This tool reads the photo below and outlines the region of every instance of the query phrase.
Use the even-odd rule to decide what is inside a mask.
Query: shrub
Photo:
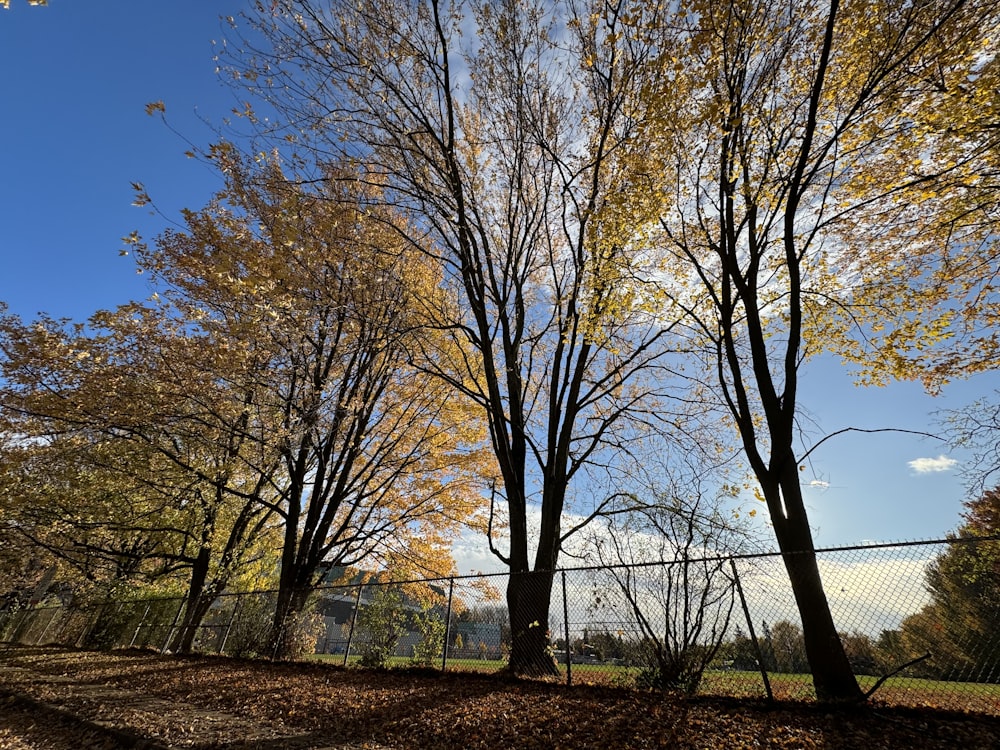
[[[247,595],[235,599],[235,605],[238,609],[226,642],[225,653],[238,658],[254,658],[267,655],[267,642],[270,632],[274,611],[273,597],[265,595]]]
[[[415,644],[412,660],[414,664],[431,668],[442,653],[446,626],[444,620],[434,614],[431,609],[426,609],[415,615],[414,621],[415,628],[420,637],[419,641]]]
[[[363,630],[366,638],[361,655],[361,666],[373,668],[384,668],[387,664],[405,630],[405,612],[403,605],[401,592],[396,588],[389,585],[377,585],[372,599],[358,613],[358,624]]]

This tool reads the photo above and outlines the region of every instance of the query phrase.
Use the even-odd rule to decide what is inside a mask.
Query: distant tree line
[[[922,676],[938,679],[1000,683],[1000,522],[1000,488],[995,488],[966,503],[963,523],[955,534],[948,536],[952,541],[947,550],[930,564],[926,573],[926,584],[931,600],[921,611],[905,619],[898,630],[883,633],[880,642],[885,650],[891,650],[895,662],[902,663],[928,653],[931,657],[916,665],[913,670]]]

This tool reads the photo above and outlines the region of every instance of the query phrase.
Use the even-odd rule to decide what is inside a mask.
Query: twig
[[[905,669],[931,657],[932,653],[928,652],[923,655],[905,663],[892,671],[879,678],[871,689],[865,693],[864,698],[865,700],[869,699],[882,684],[888,679]]]

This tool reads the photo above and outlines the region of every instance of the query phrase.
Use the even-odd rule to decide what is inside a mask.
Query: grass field
[[[872,697],[874,701],[888,705],[930,707],[1000,715],[1000,685],[977,683],[937,681],[923,678],[896,676],[883,683]],[[707,670],[699,690],[700,695],[752,698],[767,697],[761,673],[757,672],[726,670]],[[572,681],[576,684],[606,685],[618,687],[634,687],[640,669],[610,664],[572,664]],[[773,696],[779,700],[812,701],[815,695],[810,674],[768,674]],[[498,672],[505,667],[503,660],[448,659],[447,671]],[[399,656],[390,658],[389,668],[406,668],[414,666],[411,658]],[[867,692],[878,681],[876,676],[860,675],[858,679],[861,689]],[[316,654],[312,659],[343,665],[343,655]],[[351,655],[348,666],[360,666],[360,655]],[[563,682],[566,677],[566,665],[559,664]],[[433,665],[440,669],[440,660]]]

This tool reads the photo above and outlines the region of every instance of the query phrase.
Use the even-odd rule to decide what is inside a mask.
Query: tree
[[[403,595],[399,588],[388,582],[374,584],[374,592],[369,602],[361,608],[357,616],[358,624],[363,630],[365,637],[361,660],[363,666],[377,668],[385,668],[394,652],[399,641],[406,633],[406,610],[403,605]]]
[[[233,475],[235,418],[226,423],[220,410],[217,383],[204,380],[205,360],[201,342],[177,335],[177,327],[140,306],[126,306],[118,311],[96,313],[89,329],[43,318],[26,326],[13,316],[4,317],[0,331],[4,384],[2,406],[8,429],[24,437],[20,445],[5,456],[10,480],[3,501],[19,533],[71,565],[86,580],[98,585],[102,596],[117,595],[129,587],[165,583],[187,572],[185,617],[172,648],[188,650],[198,624],[232,574],[244,566],[270,514],[240,493],[245,475]]]
[[[28,510],[47,509],[49,526],[75,523],[76,535],[63,536],[52,549],[89,564],[101,558],[127,565],[123,576],[149,571],[152,558],[165,562],[159,574],[188,569],[187,606],[173,648],[189,649],[199,623],[272,518],[284,521],[279,598],[272,635],[275,649],[326,569],[378,554],[384,562],[441,573],[450,567],[445,534],[460,523],[475,523],[477,496],[468,483],[478,464],[473,449],[482,438],[476,424],[440,384],[409,364],[428,335],[420,305],[432,303],[436,276],[426,255],[399,253],[399,228],[389,233],[385,221],[367,221],[366,197],[352,189],[356,179],[331,180],[323,196],[291,190],[273,163],[255,172],[224,144],[210,154],[227,178],[227,188],[205,211],[185,213],[189,233],[168,232],[152,250],[135,237],[129,240],[141,266],[161,292],[147,305],[134,304],[93,316],[90,329],[42,319],[28,326],[8,315],[3,320],[4,413],[18,420],[11,430],[26,437],[25,466],[48,501]],[[66,457],[64,482],[88,469],[93,502],[69,509],[44,465],[57,452]],[[21,534],[47,527],[43,518],[40,523],[18,525]]]
[[[735,629],[732,642],[724,645],[724,655],[732,661],[732,668],[739,671],[751,671],[759,669],[757,649],[752,641],[738,624]]]
[[[926,580],[932,602],[902,623],[902,640],[913,658],[929,651],[934,657],[927,664],[940,678],[971,681],[1000,682],[1000,643],[995,635],[995,625],[1000,615],[1000,543],[993,538],[1000,532],[1000,487],[966,503],[964,520],[948,549],[927,567]]]
[[[868,266],[874,277],[908,251],[916,236],[927,245],[948,246],[947,222],[931,200],[910,209],[902,196],[918,190],[960,191],[948,162],[904,181],[888,178],[887,165],[902,164],[924,146],[910,111],[949,104],[935,77],[974,76],[996,18],[993,6],[961,0],[942,3],[872,2],[693,2],[684,3],[675,23],[663,28],[658,84],[637,104],[646,114],[629,192],[653,195],[632,203],[652,214],[649,225],[658,227],[665,319],[681,318],[705,341],[704,367],[715,373],[768,511],[802,620],[805,648],[820,701],[858,700],[862,697],[833,621],[823,588],[798,475],[800,462],[809,450],[797,448],[798,385],[802,363],[811,355],[844,339],[845,330],[871,313],[851,293],[864,287],[853,268]]]
[[[736,583],[728,556],[747,549],[751,539],[748,530],[727,507],[729,483],[720,481],[720,470],[694,451],[673,467],[652,462],[634,472],[637,477],[648,471],[651,483],[645,493],[624,498],[624,507],[591,533],[590,540],[602,565],[598,577],[606,583],[595,590],[595,606],[608,616],[626,617],[621,624],[641,645],[638,656],[645,668],[638,678],[641,686],[696,692],[705,669],[720,654],[735,604]]]
[[[996,370],[1000,364],[1000,349],[997,286],[998,250],[996,231],[998,217],[997,176],[1000,172],[1000,103],[995,95],[1000,75],[1000,61],[995,53],[996,10],[985,3],[947,3],[940,12],[954,15],[954,22],[944,24],[942,39],[921,55],[913,68],[923,84],[912,88],[913,100],[896,126],[907,135],[896,148],[884,151],[871,173],[894,200],[871,205],[863,220],[881,230],[872,234],[872,251],[886,259],[869,269],[859,269],[863,276],[855,292],[859,302],[873,311],[848,356],[868,382],[882,383],[891,378],[921,380],[928,391],[935,394],[953,379]],[[864,180],[847,186],[862,201],[871,188]],[[907,239],[905,254],[893,249],[902,235]]]
[[[18,529],[19,520],[9,512],[5,502],[0,501],[0,614],[15,611],[32,604],[37,592],[44,597],[47,593],[50,575],[58,570],[58,559],[39,546],[35,545]],[[0,437],[0,483],[4,488],[0,492],[5,498],[8,469],[5,440]]]
[[[190,576],[183,616],[169,648],[183,653],[190,650],[199,625],[229,582],[257,558],[276,525],[276,515],[266,502],[270,497],[269,477],[278,463],[274,456],[261,452],[247,434],[259,392],[254,384],[262,371],[262,364],[237,348],[230,348],[211,335],[193,331],[191,318],[181,316],[171,300],[157,307],[127,306],[107,319],[114,350],[108,355],[96,355],[99,361],[118,363],[116,369],[96,368],[94,387],[114,385],[114,393],[121,401],[110,409],[108,431],[129,441],[133,461],[137,452],[152,452],[164,467],[146,482],[150,494],[161,488],[174,494],[176,504],[186,509],[183,555],[190,560]],[[135,470],[128,459],[117,470],[124,474]]]
[[[809,666],[806,657],[802,629],[796,624],[786,620],[781,620],[773,624],[769,630],[769,648],[773,657],[775,671],[783,673],[801,673],[808,670]]]
[[[553,577],[563,543],[576,529],[562,528],[567,495],[573,479],[612,446],[623,447],[622,424],[650,394],[643,377],[660,360],[665,327],[644,309],[642,291],[634,282],[629,218],[617,212],[613,194],[622,183],[617,156],[623,142],[635,136],[636,122],[626,105],[626,92],[639,93],[653,45],[624,36],[625,7],[601,2],[535,4],[528,2],[320,2],[286,0],[258,7],[253,24],[270,45],[235,60],[234,74],[298,129],[289,136],[320,161],[348,153],[366,164],[385,197],[409,218],[412,238],[446,270],[442,283],[455,302],[441,312],[438,326],[451,337],[450,354],[428,341],[426,367],[476,406],[487,422],[500,480],[493,498],[502,501],[509,546],[491,548],[510,570],[507,598],[513,635],[510,668],[517,673],[552,674],[555,669],[545,635]]]
[[[58,439],[46,444],[23,445],[18,449],[5,451],[0,489],[0,507],[12,533],[22,538],[22,542],[48,553],[61,562],[65,582],[74,577],[78,596],[85,581],[96,587],[99,595],[107,595],[126,586],[148,583],[169,575],[184,565],[173,559],[179,551],[169,504],[152,499],[138,483],[129,483],[119,475],[94,464],[100,455],[110,456],[110,450],[71,439]],[[151,514],[161,515],[155,524],[139,520]]]
[[[856,674],[873,675],[879,674],[880,666],[879,660],[878,645],[871,637],[866,634],[857,631],[847,634],[842,634],[845,650],[852,667]],[[891,666],[883,671],[888,672],[892,668]]]
[[[450,328],[473,345],[468,378],[456,383],[487,414],[510,524],[508,600],[515,634],[513,669],[548,671],[543,633],[552,569],[565,536],[559,528],[570,481],[612,438],[643,396],[635,376],[657,360],[652,349],[670,335],[674,349],[702,348],[701,372],[713,372],[767,505],[800,612],[814,681],[821,701],[862,698],[824,596],[798,477],[800,459],[809,453],[795,442],[799,369],[806,357],[880,324],[865,292],[868,278],[900,279],[898,258],[912,247],[954,247],[956,219],[968,172],[963,147],[987,148],[991,124],[977,115],[974,128],[947,127],[947,115],[968,113],[979,98],[954,96],[952,83],[994,74],[989,40],[997,22],[994,4],[973,0],[927,3],[881,0],[787,3],[744,0],[628,3],[472,4],[470,22],[451,4],[288,2],[259,7],[255,26],[272,45],[233,72],[306,133],[289,135],[322,156],[347,152],[366,162],[390,199],[409,212],[447,268],[466,315]],[[533,567],[528,554],[529,459],[534,457],[541,514]],[[933,136],[934,165],[915,171],[926,136]],[[902,286],[880,286],[886,300]]]
[[[446,534],[462,525],[476,523],[479,496],[472,483],[479,465],[475,450],[482,437],[477,424],[440,379],[428,377],[414,364],[431,345],[450,357],[461,356],[434,341],[436,333],[425,325],[424,308],[434,306],[439,279],[434,261],[403,239],[412,231],[353,170],[330,165],[313,192],[289,183],[276,157],[252,162],[224,143],[209,154],[225,176],[226,188],[205,210],[186,214],[187,232],[166,232],[153,251],[138,243],[134,248],[143,263],[173,291],[174,302],[224,349],[236,350],[255,363],[256,380],[245,391],[244,458],[268,492],[258,500],[283,520],[277,603],[271,637],[273,652],[281,653],[283,634],[303,609],[316,584],[334,567],[355,565],[363,560],[439,574],[451,570]]]
[[[950,442],[971,451],[971,458],[962,469],[970,494],[981,494],[989,489],[1000,473],[1000,391],[994,391],[991,397],[986,397],[960,409],[944,412],[944,423]]]
[[[876,641],[875,646],[877,670],[883,674],[889,673],[907,662],[909,658],[902,640],[902,632],[898,629],[893,630],[883,630]]]
[[[424,605],[421,610],[412,614],[412,626],[419,640],[413,645],[412,663],[428,668],[433,667],[440,658],[445,647],[445,641],[447,624],[439,606],[429,605]],[[456,649],[461,648],[456,637]]]

